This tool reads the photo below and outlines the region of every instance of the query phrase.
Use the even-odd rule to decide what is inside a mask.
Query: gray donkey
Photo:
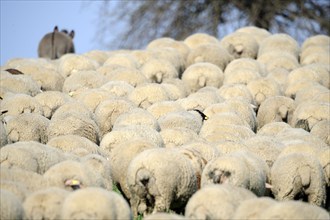
[[[67,53],[74,53],[75,51],[73,42],[74,34],[75,34],[73,30],[68,34],[67,30],[62,30],[60,33],[57,26],[54,26],[54,31],[45,35],[41,40],[38,47],[38,56],[52,59],[56,59]]]

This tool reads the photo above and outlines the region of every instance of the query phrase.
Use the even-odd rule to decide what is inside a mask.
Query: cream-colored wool
[[[141,71],[151,83],[162,83],[165,79],[174,78],[178,78],[179,73],[178,72],[172,64],[166,60],[158,59],[150,59],[141,67]]]
[[[1,78],[0,82],[0,86],[1,90],[7,90],[12,92],[13,93],[22,93],[27,95],[34,96],[40,93],[41,92],[41,88],[36,81],[32,79],[33,78],[27,75],[13,75],[4,73],[2,73],[7,71],[1,71],[0,76]]]
[[[253,26],[245,26],[247,27],[242,27],[236,30],[235,32],[240,32],[247,33],[252,35],[259,45],[261,44],[263,40],[272,35],[271,34],[271,33],[265,29]]]
[[[200,45],[210,43],[215,44],[219,44],[219,43],[218,39],[213,36],[210,35],[205,33],[195,33],[185,38],[183,42],[191,49],[192,49]]]

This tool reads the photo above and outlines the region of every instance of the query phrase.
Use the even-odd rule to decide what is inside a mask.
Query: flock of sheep
[[[0,91],[1,120],[0,127],[0,171],[1,219],[132,219],[136,218],[157,219],[329,219],[330,197],[330,37],[323,35],[313,36],[305,40],[301,46],[287,34],[272,34],[266,30],[254,27],[243,27],[221,39],[202,33],[193,34],[182,41],[166,38],[155,39],[142,50],[92,51],[82,54],[66,54],[54,60],[44,58],[32,59],[13,59],[1,66]]]

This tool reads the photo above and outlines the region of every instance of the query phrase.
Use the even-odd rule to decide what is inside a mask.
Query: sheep
[[[308,154],[300,153],[292,153],[285,156],[279,157],[274,163],[271,169],[271,190],[276,199],[281,201],[302,199],[307,200],[309,203],[324,207],[326,198],[325,185],[325,176],[321,165],[319,161],[314,157]]]
[[[273,206],[278,203],[273,199],[268,197],[259,197],[257,198],[249,199],[242,202],[238,207],[232,219],[238,220],[241,219],[251,220],[254,219],[261,219],[260,215],[264,212],[269,208]]]
[[[0,148],[6,145],[7,143],[8,145],[7,132],[5,126],[5,125],[1,120],[0,123]]]
[[[27,187],[27,186],[22,183],[9,180],[2,180],[1,178],[0,183],[0,187],[2,190],[6,190],[12,193],[22,202],[23,202],[30,192]]]
[[[250,81],[255,80],[261,78],[261,77],[260,73],[256,70],[250,69],[246,68],[248,69],[235,69],[230,72],[226,73],[224,76],[223,84],[225,85],[232,84],[242,84],[247,85]]]
[[[127,175],[127,170],[131,161],[140,153],[144,151],[144,150],[157,148],[160,147],[151,142],[147,140],[141,139],[128,140],[121,143],[113,149],[110,155],[109,161],[111,166],[112,173],[112,177],[114,182],[128,200],[131,198],[130,192],[128,187],[126,179]]]
[[[169,100],[176,100],[181,99],[185,97],[186,97],[186,90],[185,92],[184,88],[178,87],[180,86],[170,82],[167,83],[166,81],[164,84],[164,81],[161,85],[166,91],[169,97]]]
[[[200,139],[197,133],[192,130],[188,128],[179,127],[175,127],[173,128],[166,128],[161,130],[160,133],[166,148],[169,148],[180,147],[185,144],[190,142],[199,140]]]
[[[240,151],[248,151],[247,147],[242,140],[240,141],[234,141],[227,140],[223,141],[220,141],[214,144],[214,145],[221,153],[225,154],[229,154],[233,152]]]
[[[234,58],[226,49],[220,45],[210,43],[208,44],[203,44],[191,49],[187,57],[187,67],[191,66],[192,64],[199,63],[210,63],[218,66],[223,72],[226,67]]]
[[[281,33],[277,33],[279,34],[274,34],[266,38],[265,39],[260,45],[258,53],[258,58],[262,55],[269,52],[274,51],[279,51],[283,53],[287,53],[291,54],[295,57],[298,58],[299,52],[299,46],[295,39],[294,39],[290,36],[287,34]]]
[[[266,78],[276,82],[278,83],[283,94],[284,92],[285,94],[286,89],[288,85],[288,79],[289,71],[283,68],[276,68],[272,70],[267,74]]]
[[[137,106],[146,109],[154,103],[157,102],[162,101],[166,101],[170,100],[169,95],[164,87],[163,88],[160,84],[154,83],[146,83],[136,87],[129,95],[128,98],[131,101]]]
[[[319,64],[310,64],[295,69],[290,72],[287,79],[288,79],[288,84],[292,84],[300,80],[310,81],[314,81],[328,88],[330,88],[330,84],[329,67],[325,65]]]
[[[101,139],[105,136],[104,135],[112,130],[114,123],[119,116],[124,113],[128,112],[133,109],[137,107],[136,106],[135,104],[129,100],[125,98],[111,98],[113,99],[108,99],[103,101],[96,107],[95,112],[95,119],[99,127],[100,131],[100,135]]]
[[[260,105],[258,110],[257,119],[257,129],[258,131],[264,126],[269,123],[276,122],[290,122],[293,116],[293,112],[294,112],[296,106],[294,101],[290,98],[283,96],[273,96],[266,98]]]
[[[140,69],[141,71],[151,83],[161,83],[165,80],[163,79],[172,78],[178,78],[178,72],[175,68],[169,61],[160,59],[149,59]]]
[[[167,37],[161,37],[163,38],[158,38],[151,41],[150,41],[146,47],[146,49],[159,48],[167,47],[176,49],[181,55],[185,61],[187,57],[190,50],[190,49],[184,42],[175,40],[171,38]]]
[[[240,32],[235,32],[228,35],[227,35],[220,40],[220,45],[225,48],[226,48],[229,53],[235,57],[233,58],[243,58],[243,57],[255,59],[257,56],[259,45],[257,41],[255,39],[252,34]]]
[[[178,102],[172,101],[161,101],[153,104],[149,107],[148,106],[147,111],[151,113],[156,119],[158,119],[162,116],[166,115],[167,113],[179,111],[184,111],[184,109]]]
[[[1,74],[1,78],[0,82],[1,90],[8,90],[12,92],[13,93],[22,93],[27,95],[34,96],[40,93],[41,92],[41,88],[37,83],[37,82],[27,75],[6,75],[2,73]]]
[[[63,89],[62,89],[64,93],[70,93],[80,91],[82,91],[93,88],[97,88],[101,86],[107,82],[106,77],[94,70],[90,70],[88,71],[78,71],[72,74],[66,78],[63,85]]]
[[[143,219],[148,220],[153,220],[157,219],[158,220],[182,220],[187,219],[184,216],[173,213],[156,213],[154,214],[148,215]]]
[[[213,36],[210,35],[205,33],[195,33],[185,38],[183,42],[191,49],[195,48],[200,45],[208,43],[216,44],[220,44],[219,43],[218,39]]]
[[[283,202],[278,202],[275,204],[270,206],[262,211],[259,216],[260,219],[300,219],[307,220],[311,219],[320,220],[329,219],[330,217],[328,212],[324,209],[320,207],[303,202],[299,201],[287,201]]]
[[[102,156],[106,156],[105,152],[102,151],[97,144],[86,138],[78,135],[62,135],[53,138],[47,142],[47,145],[58,149],[64,152],[70,153],[73,154],[77,154],[77,150],[82,149],[86,150],[86,154],[98,154]],[[77,155],[80,156],[82,155]]]
[[[228,184],[223,184],[219,185],[209,185],[197,191],[189,200],[186,206],[185,211],[185,217],[191,219],[231,219],[234,215],[236,210],[243,201],[250,199],[256,198],[256,196],[250,191],[246,189]]]
[[[133,124],[136,125],[143,125],[148,126],[156,130],[156,131],[160,131],[160,126],[156,118],[150,113],[146,110],[139,108],[135,108],[131,110],[118,116],[118,117],[115,121],[112,129],[116,129],[116,127],[124,126],[128,126]]]
[[[42,63],[40,62],[36,62],[34,63],[30,63],[17,66],[16,69],[20,71],[25,75],[29,75],[39,86],[39,88],[43,91],[62,91],[63,84],[64,82],[64,78],[54,67],[50,66],[42,65]]]
[[[0,201],[1,205],[0,214],[1,219],[14,219],[16,220],[23,219],[24,212],[23,208],[22,203],[14,194],[6,190],[0,189]]]
[[[204,112],[209,118],[216,114],[221,113],[232,113],[236,114],[242,118],[248,124],[251,129],[251,130],[255,131],[256,129],[256,117],[255,113],[251,104],[244,100],[239,98],[232,98],[220,103],[214,104],[205,109]]]
[[[251,93],[245,84],[226,84],[219,88],[218,92],[217,92],[220,96],[226,100],[234,98],[239,98],[245,100],[243,101],[247,100],[249,103],[254,104],[255,104],[255,102]]]
[[[56,110],[53,114],[53,115],[51,119],[61,118],[62,117],[68,113],[79,114],[84,117],[94,120],[95,116],[95,114],[89,110],[87,106],[84,104],[80,102],[75,100],[76,99],[70,99],[73,101],[70,101],[66,102],[56,109]]]
[[[201,111],[203,111],[209,106],[216,103],[223,102],[224,100],[217,92],[216,88],[211,86],[207,86],[200,89],[196,92],[191,94],[184,98],[178,99],[177,102],[186,110],[197,109]]]
[[[205,167],[202,173],[201,182],[202,188],[210,184],[231,184],[239,187],[243,187],[250,190],[258,196],[264,196],[266,192],[266,188],[265,186],[268,179],[269,169],[265,161],[260,158],[254,154],[246,151],[238,151],[227,155],[221,156],[210,161]]]
[[[111,167],[109,159],[102,156],[98,154],[90,154],[81,158],[80,160],[83,164],[87,165],[96,172],[101,175],[101,176],[104,180],[104,188],[110,191],[113,189]]]
[[[165,79],[164,81],[164,84],[172,84],[179,88],[180,88],[180,90],[184,93],[182,94],[186,97],[189,93],[189,89],[188,86],[180,79],[178,78],[173,78],[169,79]]]
[[[146,63],[149,59],[153,59],[154,57],[154,52],[153,54],[152,50],[142,49],[138,49],[136,50],[132,50],[130,51],[130,55],[132,55],[135,59],[137,62],[137,69],[141,68],[145,62]],[[180,52],[182,51],[178,49],[179,53]],[[183,54],[182,55],[183,57]]]
[[[125,67],[132,68],[134,69],[138,67],[137,62],[133,56],[128,53],[124,52],[114,52],[113,54],[109,56],[107,60],[106,59],[103,65],[103,66],[112,65],[116,65]]]
[[[72,98],[67,94],[63,93],[59,91],[46,91],[41,93],[40,93],[34,97],[39,103],[40,104],[42,108],[43,114],[46,118],[51,119],[53,115],[58,108],[64,104],[75,100]]]
[[[314,125],[312,129],[310,131],[311,134],[318,137],[324,141],[324,142],[330,146],[330,135],[328,131],[330,131],[330,120],[322,120]]]
[[[239,58],[231,61],[226,67],[224,71],[225,76],[228,74],[237,70],[250,69],[256,71],[262,76],[266,76],[267,74],[266,68],[263,64],[259,62],[254,59],[250,58]]]
[[[55,26],[53,32],[49,33],[46,34],[40,41],[38,47],[38,55],[39,57],[43,57],[51,59],[57,59],[64,55],[65,54],[70,53],[74,53],[75,51],[73,40],[75,33],[73,30],[68,34],[67,31],[61,31],[60,33],[57,26]]]
[[[103,65],[105,61],[109,58],[109,53],[107,51],[97,50],[90,50],[92,51],[88,51],[82,54],[83,55],[95,61],[99,64],[99,66]]]
[[[26,170],[35,172],[41,174],[45,173],[50,167],[64,160],[65,158],[63,153],[56,149],[52,147],[33,141],[29,141],[25,142],[21,141],[22,142],[17,142],[13,144],[9,144],[5,146],[0,149],[1,155],[1,167],[7,167],[9,168],[13,167],[20,168]]]
[[[198,134],[202,126],[202,119],[199,115],[199,114],[194,111],[181,111],[179,112],[171,112],[165,115],[160,117],[158,120],[161,130],[171,128],[184,128],[189,129],[193,131],[197,134]]]
[[[278,68],[283,68],[289,71],[291,71],[299,67],[300,65],[297,60],[296,56],[290,53],[281,51],[272,50],[266,53],[264,53],[260,56],[258,56],[257,61],[264,64],[266,67],[266,71],[270,72]]]
[[[292,118],[290,124],[292,127],[301,128],[305,129],[306,131],[310,131],[317,122],[324,120],[330,120],[330,103],[322,103],[310,101],[309,102],[307,101],[302,103],[298,105],[293,113]]]
[[[15,184],[24,185],[22,186],[26,188],[27,192],[26,196],[30,193],[47,187],[44,177],[42,175],[32,171],[24,170],[20,168],[14,167],[8,168],[4,166],[0,165],[1,182],[5,181],[12,182]]]
[[[330,45],[326,45],[328,46],[319,46],[309,47],[301,53],[300,61],[301,65],[317,64],[328,65],[329,65],[330,52],[329,54]]]
[[[159,147],[163,147],[164,143],[162,138],[160,134],[155,130],[149,127],[141,125],[130,125],[132,126],[124,127],[120,127],[114,130],[113,130],[105,135],[104,136],[100,144],[100,148],[104,150],[106,153],[111,155],[112,150],[120,144],[126,141],[131,140],[139,139],[143,138],[147,141],[149,141]]]
[[[114,96],[119,98],[124,97],[128,97],[129,94],[133,91],[134,87],[128,83],[124,81],[109,81],[100,87],[100,89],[106,90],[110,96]]]
[[[82,91],[79,93],[75,94],[74,99],[86,105],[86,106],[90,111],[94,113],[97,107],[102,101],[113,98],[114,96],[110,95],[108,91],[104,89],[99,88],[95,88],[93,89],[89,89]]]
[[[330,37],[326,35],[321,35],[321,34],[319,35],[315,35],[308,38],[302,43],[301,50],[303,51],[309,47],[320,46],[328,46],[330,43]]]
[[[189,149],[198,152],[205,161],[208,162],[215,158],[216,158],[221,155],[222,155],[222,151],[215,146],[202,139],[200,139],[198,140],[189,142],[181,146],[180,148],[185,149]]]
[[[304,102],[312,101],[317,102],[318,99],[320,99],[322,103],[323,102],[323,98],[325,103],[330,103],[329,97],[330,93],[330,90],[327,88],[321,85],[317,84],[312,84],[310,87],[303,89],[298,90],[295,96],[295,101],[297,104],[298,105]],[[322,93],[324,97],[325,96],[326,97],[322,98]]]
[[[61,218],[61,212],[62,206],[64,199],[70,194],[66,190],[55,187],[50,187],[46,189],[39,190],[29,195],[25,200],[23,204],[24,214],[24,219],[53,219],[53,220]]]
[[[98,67],[98,63],[95,61],[91,59],[86,56],[74,54],[64,54],[58,61],[58,72],[65,78],[66,78],[75,72],[81,71],[96,70]]]
[[[82,162],[70,160],[65,160],[58,163],[49,168],[43,175],[45,181],[46,187],[57,187],[69,191],[73,191],[78,189],[92,186],[104,188],[107,186],[106,180],[102,177],[100,173],[94,171],[95,168]]]
[[[197,191],[197,179],[192,165],[187,158],[173,150],[165,149],[152,149],[146,150],[136,156],[131,162],[128,168],[127,175],[127,182],[131,195],[130,203],[135,217],[139,213],[145,215],[150,213],[163,212],[173,210],[182,209],[192,194]],[[172,171],[177,170],[176,173]]]
[[[84,189],[78,190],[68,195],[63,202],[62,206],[61,215],[61,219],[124,219],[131,220],[133,219],[131,211],[127,202],[119,195],[117,193],[94,187],[89,187]]]
[[[90,118],[76,112],[68,112],[59,114],[55,117],[60,108],[56,112],[49,124],[47,131],[48,139],[50,140],[55,137],[62,135],[74,134],[82,136],[87,138],[93,142],[98,144],[100,140],[100,131],[98,126],[93,119]]]
[[[50,120],[39,114],[35,113],[24,113],[20,115],[13,117],[7,121],[6,127],[7,135],[7,139],[9,144],[14,143],[20,141],[36,141],[45,144],[48,142],[47,129],[50,123]]]
[[[304,80],[303,79],[301,80],[296,80],[298,81],[291,83],[293,84],[288,84],[284,91],[285,96],[295,99],[296,95],[299,91],[302,91],[309,88],[314,87],[320,87],[322,86],[318,83],[317,82]]]
[[[212,143],[214,143],[227,140],[230,141],[234,141],[247,139],[254,136],[255,134],[251,129],[244,126],[228,124],[226,125],[222,125],[214,126],[212,130],[204,130],[204,129],[200,131],[199,136]]]
[[[260,106],[262,102],[266,100],[269,97],[278,96],[282,95],[282,93],[280,89],[280,86],[275,82],[265,78],[261,78],[259,79],[253,80],[248,83],[247,86],[248,89],[252,95],[258,107],[259,106]]]
[[[24,113],[36,113],[42,115],[43,115],[43,111],[42,107],[39,103],[35,98],[25,94],[15,94],[4,98],[1,102],[1,112],[6,111],[5,115],[13,116],[17,116]]]
[[[245,148],[250,152],[251,152],[255,154],[267,163],[268,167],[271,168],[274,163],[281,153],[285,147],[285,145],[280,141],[276,138],[272,137],[257,135],[255,136],[250,138],[242,141],[242,144],[247,147]]]
[[[191,92],[195,92],[201,88],[207,86],[212,86],[218,88],[223,84],[223,81],[224,75],[221,69],[217,66],[213,64],[209,63],[205,63],[201,62],[202,63],[196,63],[192,65],[191,65],[184,71],[182,76],[182,80],[188,87],[190,91]]]
[[[265,29],[253,26],[245,26],[247,27],[242,27],[236,30],[235,32],[239,32],[251,34],[251,35],[257,42],[260,45],[263,40],[272,35],[271,34],[271,33]]]

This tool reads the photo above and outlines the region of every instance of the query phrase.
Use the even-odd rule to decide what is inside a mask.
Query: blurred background
[[[171,37],[179,41],[196,32],[204,32],[220,38],[241,27],[251,25],[267,29],[272,33],[277,33],[281,32],[289,34],[301,44],[308,37],[318,34],[330,35],[330,0],[324,0],[202,0],[141,0],[137,1],[129,0],[89,1],[30,1],[0,0],[1,6],[1,33],[0,56],[2,65],[9,59],[21,57],[26,58],[37,58],[38,43],[45,34],[52,31],[56,24],[60,29],[74,30],[76,34],[74,38],[76,53],[80,54],[92,50],[136,49],[145,47],[151,40],[161,37]]]

